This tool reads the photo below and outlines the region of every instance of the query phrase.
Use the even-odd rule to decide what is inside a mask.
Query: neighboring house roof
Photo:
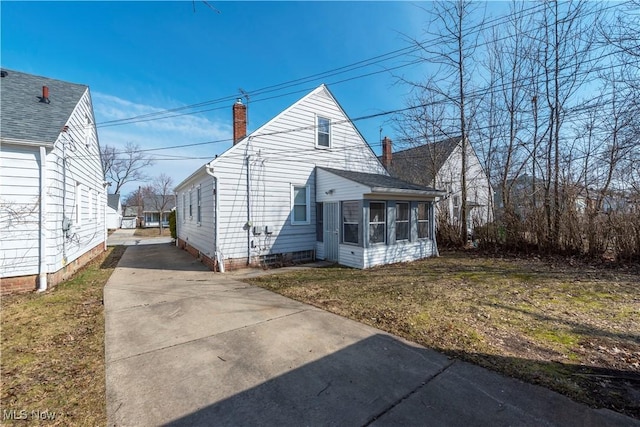
[[[145,212],[151,212],[158,211],[160,206],[162,206],[163,202],[161,194],[154,196],[148,196],[143,198],[143,204]],[[164,195],[166,203],[163,211],[167,212],[172,210],[176,205],[176,200],[175,195],[171,194],[172,195]]]
[[[82,97],[88,88],[86,85],[71,83],[45,77],[37,76],[3,68],[0,83],[0,109],[1,113],[0,132],[0,137],[4,142],[27,143],[37,143],[43,145],[53,145]],[[49,91],[48,102],[40,102],[43,98],[43,86],[47,86]]]
[[[435,176],[449,157],[461,140],[461,137],[454,137],[433,143],[429,143],[397,152],[393,152],[392,157],[391,164],[388,169],[389,173],[393,176],[423,185],[433,185]]]
[[[120,194],[108,194],[107,197],[107,206],[117,211],[119,207],[120,203]]]
[[[321,167],[320,169],[327,171],[333,174],[357,183],[370,187],[372,193],[385,193],[403,191],[401,192],[430,193],[433,195],[439,195],[441,192],[433,188],[415,184],[392,177],[384,175],[348,171]]]

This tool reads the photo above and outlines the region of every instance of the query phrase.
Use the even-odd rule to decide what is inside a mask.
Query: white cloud
[[[157,160],[154,166],[148,168],[144,172],[151,177],[164,173],[169,174],[177,184],[190,175],[199,167],[231,146],[232,125],[230,120],[209,119],[203,115],[183,115],[162,119],[108,127],[105,122],[133,117],[165,110],[164,109],[149,105],[135,103],[112,95],[95,92],[92,95],[94,111],[98,128],[98,134],[101,146],[107,145],[121,148],[128,142],[136,143],[143,149],[152,149],[223,140],[224,141],[190,147],[149,151]],[[145,183],[136,182],[125,185],[121,192],[127,194]],[[182,160],[167,160],[167,156],[188,157]]]

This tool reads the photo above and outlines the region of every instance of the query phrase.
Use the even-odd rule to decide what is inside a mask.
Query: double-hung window
[[[420,202],[417,206],[418,210],[417,212],[418,238],[429,238],[429,234],[430,224],[429,218],[430,204],[426,202]]]
[[[317,135],[316,144],[318,147],[322,147],[329,148],[331,145],[331,124],[330,119],[317,116]]]
[[[396,241],[409,240],[409,203],[403,202],[396,202]]]
[[[291,221],[293,225],[302,224],[309,224],[309,218],[310,214],[309,209],[310,206],[309,201],[309,186],[292,186],[292,214]]]
[[[189,191],[189,216],[191,221],[193,218],[193,212],[192,197],[192,193],[193,192]]]
[[[370,202],[369,209],[369,242],[373,244],[378,243],[385,243],[386,239],[386,204],[383,202]]]

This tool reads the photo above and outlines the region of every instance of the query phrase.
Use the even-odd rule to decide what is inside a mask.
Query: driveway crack
[[[369,426],[374,422],[389,412],[394,408],[430,383],[436,378],[450,368],[454,364],[456,363],[456,360],[452,360],[451,362],[444,366],[434,374],[429,377],[418,386],[403,396],[398,399],[382,411],[375,415],[364,424],[363,427]]]

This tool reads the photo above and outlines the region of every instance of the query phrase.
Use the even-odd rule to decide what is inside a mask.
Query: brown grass
[[[2,376],[1,398],[3,415],[2,424],[11,423],[6,414],[12,410],[17,418],[24,417],[32,424],[38,424],[38,416],[54,416],[45,425],[63,425],[99,426],[106,425],[105,391],[103,288],[125,250],[121,247],[112,247],[92,261],[69,280],[44,293],[33,293],[3,297],[1,302],[2,314],[2,350],[0,363]]]
[[[640,418],[640,318],[640,279],[637,273],[623,270],[608,270],[582,265],[571,266],[566,260],[508,259],[449,252],[443,256],[412,263],[391,265],[363,271],[339,267],[306,270],[251,279],[252,283],[390,332],[439,351],[524,380],[546,386],[595,407],[605,407]]]
[[[162,235],[160,228],[137,228],[135,232],[134,231],[134,236],[143,237],[153,237],[166,236],[170,236],[170,231],[168,227],[162,229]]]

